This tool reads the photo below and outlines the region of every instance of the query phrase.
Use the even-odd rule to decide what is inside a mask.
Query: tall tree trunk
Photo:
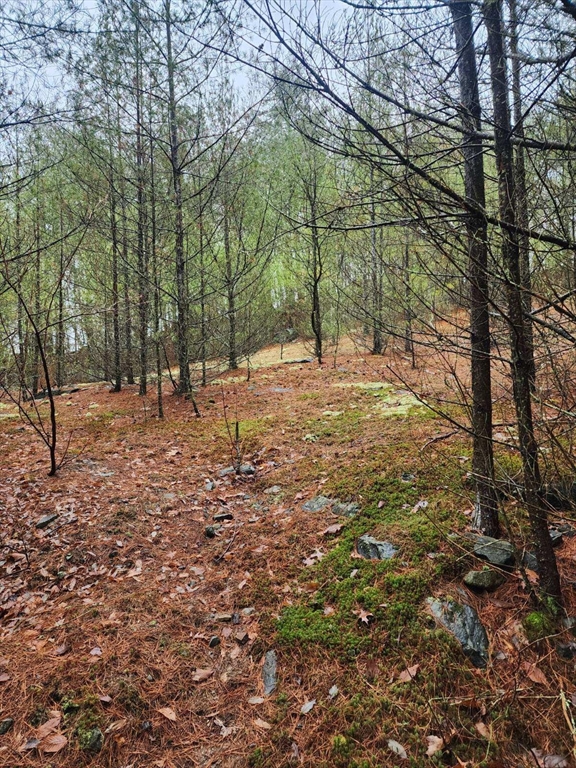
[[[486,29],[490,64],[494,119],[495,151],[498,176],[500,218],[502,222],[502,258],[505,275],[510,336],[512,378],[525,490],[525,499],[539,567],[540,588],[545,595],[561,601],[561,589],[556,560],[548,527],[547,513],[541,494],[541,479],[538,455],[538,446],[534,430],[531,396],[532,390],[533,353],[526,335],[518,233],[515,228],[517,224],[517,207],[507,71],[504,44],[501,0],[486,0],[483,6],[484,25]]]
[[[171,5],[170,0],[165,0],[165,18],[167,57],[167,70],[169,95],[168,106],[170,157],[173,191],[175,250],[177,301],[177,342],[179,373],[179,392],[185,394],[191,391],[188,336],[189,326],[189,297],[184,246],[183,202],[182,185],[182,170],[180,162],[180,146],[178,133],[177,108],[175,90],[175,63],[173,55]]]
[[[381,355],[383,350],[382,327],[382,279],[381,256],[378,252],[377,245],[376,216],[376,205],[374,183],[374,170],[371,166],[370,171],[371,199],[370,207],[371,229],[370,235],[371,241],[371,267],[372,299],[373,317],[372,322],[373,337],[372,354],[377,355]]]
[[[120,163],[119,173],[120,185],[120,210],[122,226],[121,231],[121,250],[123,293],[124,306],[123,321],[125,352],[125,367],[127,385],[134,385],[134,363],[133,358],[131,280],[131,272],[129,260],[129,252],[126,191],[126,182],[124,174],[122,159],[122,152],[120,112],[120,107],[118,106],[117,118],[118,150],[118,155]]]
[[[65,340],[64,317],[64,290],[65,268],[64,241],[63,202],[62,198],[59,199],[59,235],[60,239],[59,258],[58,310],[57,329],[56,358],[57,367],[56,374],[56,386],[61,389],[64,381],[65,361]]]
[[[481,111],[471,9],[470,2],[455,2],[450,4],[458,57],[458,71],[462,109],[462,121],[465,131],[462,149],[464,160],[465,190],[467,198],[478,211],[466,215],[466,224],[468,243],[468,272],[470,284],[470,306],[472,421],[473,447],[472,467],[476,488],[475,524],[486,535],[499,536],[498,502],[494,481],[494,467],[492,433],[492,406],[488,270],[488,243],[487,224],[484,216],[485,202],[485,183],[482,141],[475,134],[481,130]]]
[[[135,21],[135,45],[136,67],[135,87],[136,91],[136,156],[137,178],[137,258],[139,301],[139,361],[140,365],[139,386],[139,394],[143,396],[147,394],[148,322],[148,257],[146,245],[146,207],[144,153],[143,141],[142,102],[143,85],[142,80],[142,57],[140,39],[140,11],[139,0],[136,0],[133,6]]]
[[[158,419],[164,419],[162,384],[162,351],[160,334],[161,330],[160,322],[161,310],[160,280],[158,266],[157,239],[156,194],[156,181],[154,147],[152,131],[152,105],[150,96],[149,113],[149,156],[150,178],[150,236],[149,251],[151,259],[154,285],[154,329],[157,387],[157,401]]]
[[[228,201],[224,199],[224,217],[223,222],[225,265],[228,330],[228,363],[231,370],[238,369],[236,339],[236,302],[235,277],[233,272],[232,257],[230,239]]]
[[[519,233],[518,239],[520,251],[520,265],[523,305],[526,318],[526,339],[532,350],[531,355],[532,366],[531,375],[532,387],[535,388],[536,376],[534,353],[533,328],[529,316],[532,309],[530,251],[530,241],[526,232],[529,227],[529,218],[525,160],[525,149],[521,144],[517,144],[515,148],[514,166],[517,203],[517,222],[524,232]],[[514,132],[519,139],[524,139],[524,123],[522,103],[521,78],[521,64],[518,48],[518,21],[516,0],[508,0],[510,15],[509,44],[511,56]]]
[[[113,392],[120,392],[122,375],[121,368],[121,346],[119,292],[119,253],[116,193],[112,163],[112,154],[111,156],[110,179],[110,213],[112,256],[112,291],[113,339],[114,358],[113,371]]]

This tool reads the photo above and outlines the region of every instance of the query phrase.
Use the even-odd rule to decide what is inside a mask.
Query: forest
[[[205,768],[379,768],[390,765],[567,768],[576,764],[576,4],[569,0],[6,0],[0,19],[0,767]]]

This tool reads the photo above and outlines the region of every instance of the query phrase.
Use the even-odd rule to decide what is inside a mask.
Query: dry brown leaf
[[[482,721],[478,721],[475,723],[475,727],[478,733],[485,739],[490,740],[490,731],[487,725]]]
[[[43,739],[54,731],[59,727],[61,720],[60,714],[59,716],[50,719],[36,729],[36,737],[39,739]]]
[[[322,535],[336,534],[337,533],[344,527],[344,524],[333,524],[322,531]]]
[[[398,675],[398,682],[409,682],[417,675],[420,665],[416,664],[403,671]]]
[[[255,725],[259,728],[266,730],[268,730],[272,729],[272,725],[269,723],[259,718],[258,718],[253,721]]]
[[[158,712],[171,721],[174,722],[178,719],[173,708],[169,707],[164,707],[157,709]]]
[[[248,703],[252,705],[256,705],[264,703],[265,699],[259,696],[255,696],[248,699]]]
[[[202,682],[207,680],[214,674],[214,670],[210,668],[200,669],[202,668],[197,668],[195,672],[192,677],[193,682]]]
[[[58,752],[66,746],[69,740],[61,733],[53,733],[44,738],[41,743],[40,748],[41,751],[47,754],[54,754]]]
[[[10,680],[11,679],[9,674],[4,672],[2,673],[0,673],[0,682],[6,682]]]
[[[428,747],[426,753],[427,756],[432,756],[439,751],[443,749],[444,744],[444,740],[440,737],[434,735],[430,735],[426,737],[428,743]]]
[[[373,613],[370,612],[364,609],[359,609],[352,612],[358,617],[360,622],[364,623],[368,626],[374,617]]]
[[[110,724],[106,729],[105,733],[110,733],[119,731],[127,725],[128,721],[127,719],[121,719]]]
[[[56,656],[60,656],[64,655],[70,650],[70,646],[66,644],[62,644],[54,648],[53,655]]]
[[[527,662],[522,663],[522,668],[525,672],[528,678],[533,682],[540,685],[548,685],[548,681],[545,675],[535,664],[531,664]]]

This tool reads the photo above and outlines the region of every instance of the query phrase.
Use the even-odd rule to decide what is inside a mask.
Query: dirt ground
[[[49,479],[46,451],[32,431],[6,403],[0,413],[0,516],[0,721],[14,720],[0,737],[0,766],[82,766],[182,768],[189,766],[375,766],[406,765],[567,766],[576,750],[576,729],[573,722],[574,660],[559,657],[555,642],[571,643],[569,631],[549,639],[528,638],[521,622],[534,609],[520,575],[513,572],[496,592],[477,596],[462,586],[462,573],[477,565],[454,533],[468,527],[472,496],[466,478],[471,450],[466,437],[415,397],[411,388],[454,416],[458,392],[451,390],[450,368],[436,355],[419,356],[416,369],[398,348],[374,359],[348,340],[323,364],[285,362],[309,355],[305,345],[294,344],[266,349],[251,361],[251,370],[229,371],[195,394],[201,417],[197,419],[191,403],[164,390],[165,420],[158,420],[153,395],[143,399],[132,386],[115,395],[106,384],[87,385],[57,398],[60,446],[69,448],[61,471]],[[446,593],[475,606],[490,635],[491,659],[486,670],[474,669],[451,637],[436,627],[426,610],[426,597]],[[363,532],[392,541],[400,553],[390,562],[366,561],[357,555],[354,544]],[[575,615],[574,599],[576,540],[567,536],[558,551],[569,614]],[[359,505],[355,517],[337,514],[330,504],[317,513],[302,506],[317,495]],[[265,694],[262,667],[271,650],[276,654],[277,678],[274,690]],[[511,501],[513,534],[522,542],[527,531],[517,502]],[[237,461],[252,466],[254,474],[219,474]],[[498,466],[510,468],[512,450],[502,450]]]

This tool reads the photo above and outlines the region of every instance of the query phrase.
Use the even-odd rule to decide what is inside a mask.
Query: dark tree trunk
[[[496,164],[498,173],[500,218],[502,222],[502,258],[505,275],[510,336],[512,378],[525,490],[525,499],[539,568],[540,588],[545,595],[561,601],[561,589],[556,560],[548,527],[547,513],[541,494],[541,478],[533,420],[531,396],[532,390],[533,352],[526,334],[526,320],[524,310],[519,238],[515,228],[518,222],[508,84],[503,31],[501,0],[487,0],[482,8],[487,36],[493,102]]]
[[[466,220],[468,243],[468,271],[470,286],[471,369],[473,454],[472,466],[476,489],[475,523],[482,532],[491,536],[499,536],[498,502],[494,481],[494,466],[492,436],[492,411],[488,270],[487,224],[483,213],[485,206],[485,184],[482,141],[473,134],[481,130],[481,114],[471,8],[469,2],[451,2],[451,9],[458,56],[458,72],[460,87],[462,123],[465,131],[462,149],[464,160],[465,190],[467,199],[477,208],[477,212],[467,213]]]
[[[173,191],[176,276],[177,300],[177,347],[179,370],[179,393],[188,394],[191,389],[188,340],[189,300],[184,244],[183,204],[182,185],[182,170],[180,162],[180,150],[176,105],[175,82],[175,67],[172,44],[172,25],[170,0],[165,0],[165,18],[169,99],[168,106],[170,157]]]

